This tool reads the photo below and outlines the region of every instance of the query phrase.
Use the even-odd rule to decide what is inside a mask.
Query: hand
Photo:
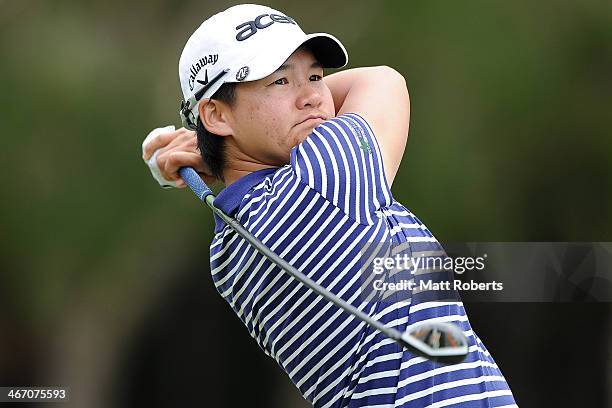
[[[147,162],[157,150],[156,163],[160,173],[166,180],[174,181],[177,188],[183,188],[187,185],[180,177],[178,172],[179,168],[188,166],[194,168],[206,184],[209,185],[219,181],[211,173],[208,167],[202,159],[197,146],[197,140],[196,133],[185,128],[181,128],[175,131],[160,134],[154,138],[147,144],[143,147],[143,160]]]

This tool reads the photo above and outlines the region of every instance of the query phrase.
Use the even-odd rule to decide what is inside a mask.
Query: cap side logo
[[[248,66],[244,66],[237,71],[236,76],[236,80],[239,81],[243,81],[248,75],[250,71]]]

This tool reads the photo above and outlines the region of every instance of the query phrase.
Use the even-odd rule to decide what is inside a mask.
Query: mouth
[[[311,114],[306,117],[301,121],[296,124],[296,126],[302,124],[318,121],[321,122],[325,122],[323,121],[327,120],[323,115],[317,114]]]

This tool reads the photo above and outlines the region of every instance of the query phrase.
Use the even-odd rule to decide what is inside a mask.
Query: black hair
[[[225,150],[225,138],[208,131],[203,124],[199,116],[196,129],[198,145],[202,159],[208,166],[213,176],[224,182],[223,175],[223,171],[226,163]],[[224,83],[210,98],[216,100],[226,103],[231,107],[235,101],[236,93],[235,94],[236,83]]]

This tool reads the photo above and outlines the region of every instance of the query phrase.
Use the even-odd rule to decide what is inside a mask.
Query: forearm
[[[345,101],[352,89],[354,90],[359,83],[363,83],[367,81],[373,81],[376,76],[381,74],[381,67],[359,67],[340,71],[324,77],[324,81],[329,88],[333,98],[336,114],[340,112]]]

